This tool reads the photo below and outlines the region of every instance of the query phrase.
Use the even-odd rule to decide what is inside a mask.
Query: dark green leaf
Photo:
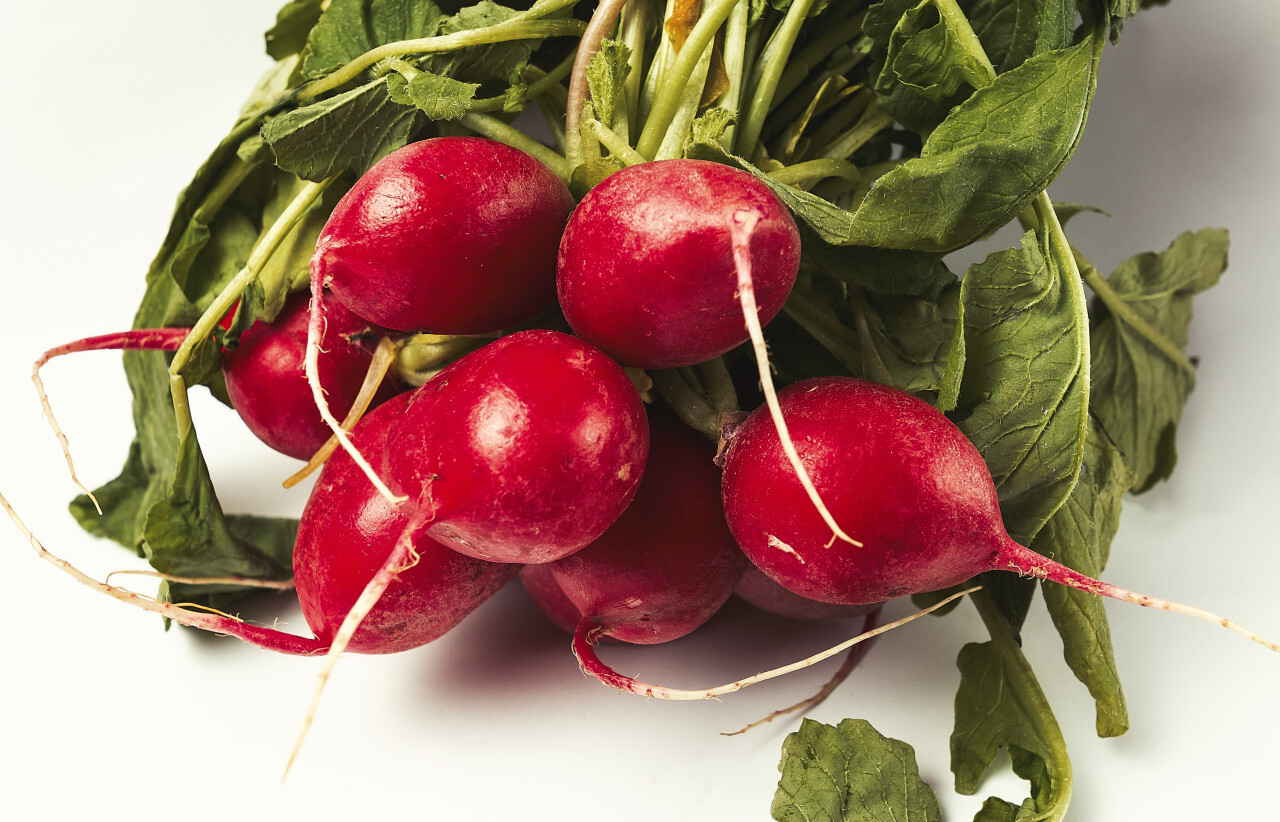
[[[960,247],[1009,222],[1056,177],[1078,144],[1095,86],[1096,42],[1091,38],[1074,47],[1033,57],[969,97],[934,130],[925,143],[920,156],[898,166],[880,178],[857,209],[846,241],[855,244],[939,252]]]
[[[771,810],[774,819],[783,822],[935,822],[941,818],[935,793],[920,777],[913,748],[901,741],[883,736],[864,720],[846,719],[834,727],[805,718],[800,728],[785,739],[780,767],[781,777]]]
[[[484,88],[491,80],[507,86],[518,78],[538,44],[537,40],[522,39],[471,47],[455,52],[430,55],[423,61],[422,67],[436,74],[451,77],[461,81],[478,83]],[[489,27],[507,20],[520,12],[488,0],[461,9],[455,14],[441,21],[438,34],[444,35]]]
[[[141,512],[136,504],[151,483],[143,462],[139,443],[136,439],[130,447],[124,467],[119,476],[95,490],[94,494],[102,508],[101,516],[87,495],[80,495],[71,503],[70,510],[81,526],[92,535],[110,539],[142,555],[140,535],[141,531]]]
[[[991,79],[983,60],[985,54],[973,48],[967,31],[957,29],[950,17],[941,15],[932,0],[925,0],[902,16],[891,34],[883,68],[876,82],[876,92],[887,93],[898,83],[905,84],[929,101],[936,102],[953,95],[966,83],[974,90],[987,85]]]
[[[981,451],[996,483],[1006,527],[1015,539],[1026,546],[1071,491],[1083,458],[1087,416],[1086,395],[1089,372],[1086,315],[1077,275],[1053,254],[1051,245],[1027,231],[1019,248],[996,253],[970,268],[961,284],[961,300],[964,305],[965,363],[955,421]]]
[[[1086,442],[1087,449],[1079,480],[1070,496],[1039,533],[1030,548],[1096,579],[1104,568],[1112,539],[1119,524],[1123,496],[1133,479],[1114,444],[1097,427],[1092,427]],[[1050,615],[1062,638],[1067,664],[1095,699],[1097,734],[1104,737],[1119,736],[1128,729],[1127,709],[1114,658],[1110,632],[1101,597],[1051,583],[1041,585]]]
[[[265,33],[266,52],[274,59],[279,60],[292,55],[300,53],[306,45],[308,37],[321,15],[324,0],[290,0],[279,10],[274,26]]]
[[[379,46],[398,41],[428,37],[436,34],[444,15],[436,5],[428,0],[332,0],[310,34],[303,56],[302,70],[305,77],[314,78],[328,74]]]
[[[1195,380],[1185,361],[1177,362],[1138,327],[1133,326],[1114,309],[1093,328],[1093,407],[1108,434],[1115,440],[1135,476],[1135,490],[1142,491],[1170,475],[1176,461],[1175,438],[1182,410]],[[1107,281],[1119,302],[1115,308],[1128,308],[1178,351],[1186,349],[1193,297],[1217,283],[1227,264],[1228,235],[1224,229],[1207,229],[1180,235],[1165,252],[1140,254],[1123,263]]]
[[[1002,73],[1016,67],[1032,56],[1068,47],[1073,33],[1076,9],[1074,0],[978,0],[966,6],[967,16],[986,53],[998,72]]]
[[[345,171],[362,173],[388,153],[408,144],[417,110],[395,103],[388,94],[386,77],[305,107],[281,114],[266,123],[263,134],[275,154],[279,167],[306,180],[319,181]]]
[[[994,642],[966,644],[961,651],[957,663],[961,673],[961,683],[956,698],[956,726],[951,737],[952,766],[957,792],[972,796],[1001,748],[1008,748],[1019,776],[1032,777],[1032,797],[1045,796],[1052,802],[1052,781],[1058,778],[1058,766],[1051,744],[1045,739],[1040,712],[1035,699],[1029,699],[1016,662],[1008,658]]]

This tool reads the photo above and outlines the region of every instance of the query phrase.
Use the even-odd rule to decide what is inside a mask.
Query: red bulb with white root
[[[868,605],[905,595],[951,588],[987,571],[1009,571],[1145,606],[1187,614],[1228,627],[1275,651],[1280,647],[1223,618],[1199,609],[1136,593],[1086,577],[1015,542],[1004,529],[994,482],[978,450],[948,418],[928,403],[895,388],[853,378],[825,377],[796,382],[779,392],[778,401],[808,473],[831,514],[843,528],[859,536],[860,547],[831,541],[827,524],[814,510],[808,494],[797,480],[767,410],[758,408],[733,434],[724,459],[723,500],[728,524],[742,549],[758,568],[789,591],[820,602]]]

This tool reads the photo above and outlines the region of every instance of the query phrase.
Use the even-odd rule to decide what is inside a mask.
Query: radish
[[[257,321],[241,335],[238,346],[224,350],[223,371],[232,404],[248,428],[272,449],[304,461],[310,458],[330,439],[331,431],[314,404],[304,367],[309,321],[307,293],[301,292],[290,295],[277,319],[270,323]],[[381,331],[339,304],[329,306],[319,362],[320,380],[332,412],[341,417],[349,413],[364,381]],[[389,378],[382,381],[373,400],[374,406],[397,393],[397,380]]]
[[[709,361],[750,339],[764,395],[796,473],[835,538],[857,544],[830,516],[795,453],[782,416],[777,412],[762,326],[777,315],[794,285],[800,260],[800,237],[795,222],[783,203],[762,181],[743,171],[708,161],[682,159],[641,163],[616,172],[592,189],[573,212],[561,241],[557,269],[557,288],[561,309],[574,331],[625,365],[656,369],[682,367]]]
[[[736,213],[748,212],[758,219],[750,235],[750,267],[760,325],[769,322],[780,310],[794,284],[800,259],[799,232],[787,208],[765,185],[747,172],[707,161],[681,159],[642,163],[616,172],[590,190],[570,217],[560,244],[556,278],[560,306],[574,331],[625,365],[648,369],[689,366],[709,360],[747,341],[730,225]]]
[[[1231,628],[1276,651],[1280,647],[1222,618],[1199,609],[1135,593],[1087,577],[1015,543],[1004,530],[995,486],[979,452],[957,427],[931,405],[898,389],[854,378],[828,377],[799,381],[781,391],[777,397],[801,451],[803,461],[835,519],[862,539],[861,548],[831,542],[825,522],[817,516],[783,453],[776,430],[764,408],[752,413],[733,434],[724,460],[723,499],[728,524],[740,546],[757,567],[788,590],[814,600],[845,604],[870,604],[905,595],[950,588],[986,571],[1011,571],[1149,607],[1189,614]]]
[[[735,588],[735,595],[762,611],[791,619],[802,620],[824,620],[867,615],[880,609],[880,603],[846,605],[821,602],[803,597],[786,589],[752,565],[745,572]]]
[[[625,509],[641,480],[648,450],[648,427],[639,393],[620,366],[593,347],[570,335],[548,330],[529,330],[508,335],[455,361],[411,395],[406,410],[390,427],[386,467],[390,487],[411,498],[432,537],[462,553],[489,561],[527,563],[549,562],[575,552],[601,535]]]
[[[487,333],[521,322],[552,305],[555,295],[555,264],[558,241],[574,202],[565,184],[540,161],[503,143],[476,137],[443,137],[414,142],[386,156],[366,172],[338,203],[320,234],[311,264],[312,278],[330,288],[335,298],[369,321],[394,330],[455,334]]]
[[[378,494],[348,455],[339,450],[325,464],[302,512],[293,558],[296,589],[308,626],[323,643],[330,644],[341,622],[394,547],[408,523],[408,517]],[[356,631],[347,650],[363,653],[390,653],[417,647],[438,638],[515,576],[518,566],[483,561],[464,556],[421,536],[412,543],[418,561],[400,573]],[[381,454],[390,428],[409,401],[405,393],[369,412],[353,431],[352,442],[364,453]]]
[[[526,587],[545,611],[560,624],[569,622],[565,601],[573,607],[575,630],[590,643],[604,636],[635,644],[658,644],[684,636],[706,622],[726,601],[748,564],[728,531],[719,503],[719,470],[713,462],[714,451],[704,437],[661,413],[650,414],[650,450],[644,477],[629,507],[608,530],[584,549],[548,565],[526,568]],[[545,572],[554,583],[554,590],[546,585]]]

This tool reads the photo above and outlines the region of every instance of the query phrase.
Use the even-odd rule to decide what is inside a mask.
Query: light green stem
[[[616,158],[628,166],[637,165],[647,160],[637,152],[618,134],[595,118],[584,118],[582,125],[583,130],[602,145]]]
[[[533,13],[541,7],[541,15],[571,4],[578,0],[554,0],[537,4],[521,16],[487,27],[456,32],[451,34],[393,42],[375,48],[333,72],[302,87],[295,98],[300,102],[310,101],[359,77],[365,70],[390,57],[455,51],[472,46],[526,39],[542,39],[555,36],[581,36],[586,24],[572,19],[542,20],[532,19]]]
[[[683,100],[690,79],[718,30],[735,6],[741,0],[716,0],[703,7],[701,16],[689,34],[664,77],[655,97],[636,145],[637,152],[646,157],[655,157]]]
[[[736,140],[737,153],[749,159],[755,152],[755,146],[760,136],[766,115],[772,106],[778,86],[801,27],[815,0],[794,0],[788,9],[784,19],[765,48],[765,53],[757,70],[758,77]]]
[[[571,172],[568,161],[556,152],[518,129],[495,117],[477,112],[467,112],[458,119],[459,124],[482,136],[513,146],[538,159],[548,166],[561,180],[568,182]]]
[[[830,177],[838,177],[856,185],[861,179],[861,173],[855,164],[839,158],[820,158],[794,164],[769,173],[769,179],[788,185],[796,185]]]
[[[168,369],[171,390],[180,436],[185,436],[192,427],[186,392],[187,387],[181,373],[188,363],[196,345],[211,336],[216,325],[241,296],[245,287],[259,275],[265,265],[300,219],[331,183],[333,177],[322,181],[307,183],[260,238],[253,248],[245,265],[219,293],[193,326],[182,344],[176,351]]]
[[[946,26],[958,36],[961,47],[983,66],[990,83],[995,81],[997,73],[968,19],[955,0],[934,0],[934,5]]]

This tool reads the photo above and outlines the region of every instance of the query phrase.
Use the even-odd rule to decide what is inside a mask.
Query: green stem
[[[984,588],[969,595],[992,639],[992,646],[1004,661],[1003,668],[1028,715],[1034,718],[1041,738],[1047,747],[1047,754],[1055,768],[1050,775],[1055,784],[1053,805],[1026,822],[1058,822],[1065,817],[1073,789],[1072,769],[1064,737],[1047,699],[1028,661],[1020,649],[1016,636],[988,590]]]
[[[181,373],[188,363],[196,345],[212,335],[215,327],[241,296],[245,287],[259,275],[268,261],[297,223],[334,179],[330,178],[322,181],[307,183],[259,239],[253,248],[245,265],[219,293],[193,326],[183,343],[176,351],[168,369],[171,390],[180,436],[185,435],[192,426],[186,393],[187,387]]]
[[[389,57],[456,51],[467,47],[526,39],[542,39],[555,36],[581,36],[586,24],[572,19],[542,20],[530,19],[534,12],[542,6],[541,14],[545,14],[578,1],[576,0],[551,0],[537,4],[523,15],[491,26],[443,35],[394,42],[382,45],[364,54],[330,74],[305,85],[298,90],[295,99],[301,102],[312,100],[357,78],[366,70]]]
[[[861,173],[856,165],[845,160],[837,158],[821,158],[793,164],[769,173],[769,179],[788,185],[796,185],[830,177],[836,177],[857,185],[861,178]]]
[[[695,370],[706,389],[710,405],[719,413],[732,413],[740,410],[740,405],[733,381],[722,356],[696,366]]]
[[[618,134],[595,118],[584,118],[582,125],[583,130],[602,145],[616,158],[628,166],[637,165],[646,162],[646,158],[637,152]]]
[[[708,5],[704,5],[701,16],[689,34],[664,77],[661,85],[658,89],[636,145],[637,152],[646,157],[655,157],[683,100],[690,78],[709,47],[717,31],[740,0],[716,0]]]
[[[893,124],[894,118],[873,104],[867,111],[857,125],[823,148],[820,153],[823,157],[838,158],[848,158],[864,145],[876,134]]]
[[[521,99],[523,103],[536,99],[553,88],[568,76],[572,68],[575,54],[571,53],[549,72],[544,73],[531,66],[528,73],[536,72],[542,76],[530,83]],[[484,98],[473,101],[470,111],[485,113],[493,111],[504,110],[508,103],[508,97],[504,95],[494,97]]]
[[[736,140],[737,154],[749,158],[753,155],[762,130],[765,118],[773,104],[778,86],[801,27],[815,0],[794,0],[788,9],[784,19],[765,48],[765,53],[757,70],[758,77]]]
[[[458,123],[476,133],[519,149],[543,162],[561,179],[567,182],[571,174],[571,169],[567,160],[556,152],[520,130],[497,118],[484,113],[467,112],[458,119]]]
[[[776,86],[775,98],[780,100],[788,97],[804,80],[818,66],[835,50],[857,37],[852,47],[853,52],[861,55],[869,54],[872,46],[870,38],[860,37],[865,10],[857,13],[852,17],[833,27],[830,31],[814,40],[788,60]]]
[[[729,79],[729,84],[722,97],[722,106],[736,113],[740,110],[740,106],[747,62],[747,42],[749,27],[749,3],[743,2],[737,5],[731,13],[725,25],[724,50],[725,69]],[[730,123],[722,139],[723,148],[731,150],[736,126]]]
[[[702,395],[695,391],[681,375],[678,369],[662,369],[648,372],[655,388],[679,419],[692,428],[704,434],[713,440],[718,440],[720,435],[719,416],[716,409]]]

